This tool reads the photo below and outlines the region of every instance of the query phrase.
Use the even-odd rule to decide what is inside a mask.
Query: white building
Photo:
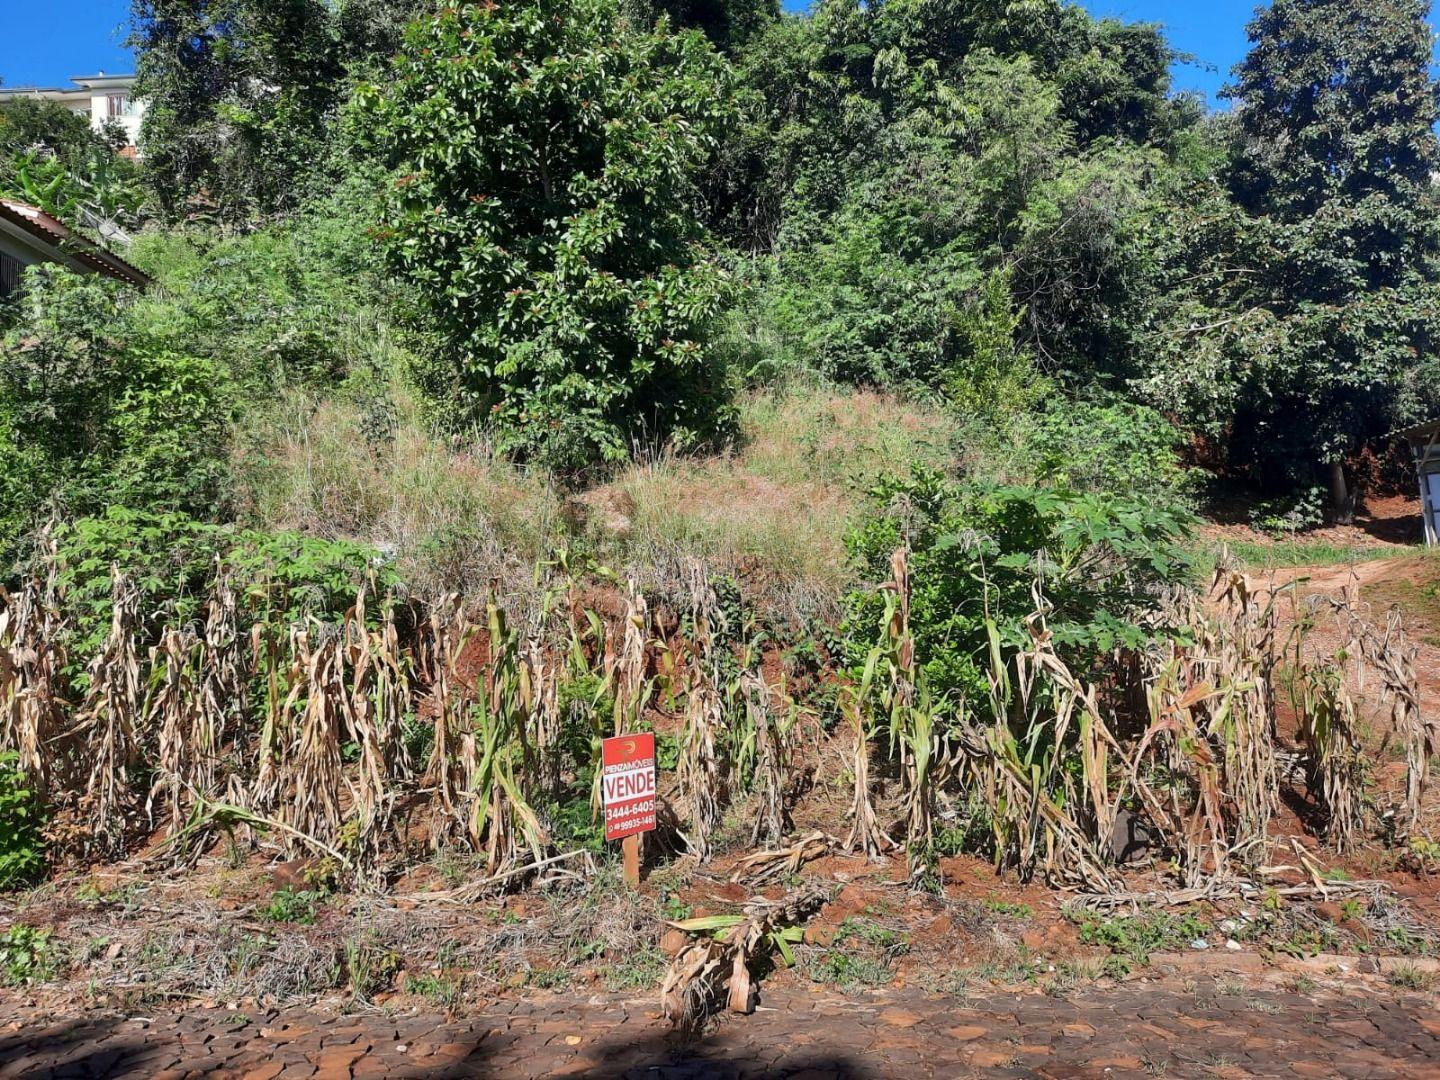
[[[134,98],[131,93],[135,80],[135,75],[109,75],[102,71],[94,75],[72,77],[73,88],[0,87],[0,104],[23,97],[34,97],[60,102],[73,112],[87,116],[94,130],[101,130],[110,120],[117,123],[125,130],[128,145],[133,148],[137,144],[144,107],[143,102]]]

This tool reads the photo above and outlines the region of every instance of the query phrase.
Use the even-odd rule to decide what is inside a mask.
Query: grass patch
[[[446,1010],[454,1008],[463,998],[463,981],[459,975],[449,972],[429,972],[407,976],[404,989],[408,992]]]
[[[1435,973],[1424,970],[1413,964],[1401,963],[1393,966],[1388,974],[1388,981],[1391,986],[1401,989],[1423,992],[1427,992],[1435,988],[1437,981]]]
[[[819,953],[808,958],[803,970],[812,981],[836,986],[847,994],[861,988],[884,985],[891,980],[893,960],[909,950],[909,937],[867,918],[850,918],[841,924],[831,945]]]
[[[1248,568],[1263,569],[1277,569],[1310,566],[1329,566],[1383,559],[1405,558],[1425,554],[1426,548],[1416,546],[1380,546],[1346,545],[1323,541],[1288,540],[1269,543],[1237,540],[1225,543],[1232,555]],[[1214,553],[1212,549],[1210,561],[1213,565]]]
[[[482,589],[492,576],[509,581],[529,579],[535,561],[549,556],[560,533],[560,499],[548,480],[515,467],[494,455],[484,442],[432,433],[415,407],[397,389],[392,413],[335,401],[317,404],[301,394],[284,399],[238,451],[237,470],[242,478],[243,516],[268,529],[292,529],[329,539],[360,539],[392,554],[399,574],[423,596],[449,589]]]
[[[657,948],[648,946],[614,963],[606,965],[599,970],[606,990],[613,992],[648,990],[657,986],[663,977],[667,964],[666,958]]]
[[[1104,917],[1087,911],[1072,916],[1078,927],[1078,936],[1082,943],[1106,947],[1113,953],[1139,966],[1148,965],[1151,953],[1158,951],[1170,951],[1186,947],[1191,942],[1208,934],[1210,926],[1191,915],[1175,916],[1163,911],[1152,911],[1133,916]]]

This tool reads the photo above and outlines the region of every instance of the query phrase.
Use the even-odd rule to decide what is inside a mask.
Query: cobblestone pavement
[[[1123,988],[1060,999],[1036,995],[992,997],[967,1003],[905,991],[860,1000],[802,991],[772,991],[754,1016],[725,1018],[702,1039],[682,1045],[655,1016],[652,1000],[553,998],[542,1001],[502,1002],[473,1017],[452,1020],[438,1014],[367,1012],[337,1016],[302,1010],[271,1012],[191,1011],[140,1017],[93,1013],[66,1016],[0,1002],[0,1077],[105,1077],[347,1080],[368,1077],[456,1080],[470,1077],[715,1078],[786,1078],[790,1080],[966,1077],[1247,1076],[1381,1078],[1440,1077],[1440,1015],[1421,997],[1300,995],[1259,991],[1242,995]]]

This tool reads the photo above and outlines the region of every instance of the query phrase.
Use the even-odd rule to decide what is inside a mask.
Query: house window
[[[107,95],[107,109],[109,118],[119,118],[131,115],[131,102],[128,94],[122,93],[112,93]]]
[[[0,251],[0,300],[19,290],[23,272],[23,264],[18,260]]]

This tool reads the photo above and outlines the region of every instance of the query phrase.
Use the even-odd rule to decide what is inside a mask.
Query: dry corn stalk
[[[853,791],[850,811],[851,827],[845,845],[845,850],[873,857],[893,848],[894,844],[879,826],[870,793],[870,740],[863,702],[868,695],[862,690],[846,687],[842,705],[851,718],[853,733],[852,763]]]
[[[396,798],[396,782],[409,777],[410,769],[400,731],[409,699],[408,664],[401,651],[392,600],[382,600],[377,628],[371,631],[367,614],[367,588],[362,588],[342,627],[341,660],[348,666],[347,693],[340,699],[351,742],[359,749],[354,780],[347,780],[351,802],[358,817],[355,846],[360,863],[371,868],[378,861],[382,837],[390,821]]]
[[[245,668],[235,592],[229,569],[217,560],[216,573],[206,607],[206,620],[201,639],[203,650],[199,663],[200,689],[200,708],[213,750],[216,754],[228,743],[240,751],[248,737],[249,673]]]
[[[142,756],[140,718],[142,691],[140,664],[136,651],[139,621],[139,590],[129,583],[117,569],[112,567],[112,617],[109,635],[87,669],[89,683],[75,734],[90,754],[91,766],[82,803],[94,824],[93,848],[112,857],[123,851],[137,807],[131,780]]]
[[[150,687],[144,711],[144,727],[158,734],[157,769],[147,801],[147,814],[153,826],[155,799],[162,796],[168,805],[172,834],[185,823],[188,788],[208,792],[213,781],[213,741],[202,713],[197,685],[196,656],[198,642],[192,632],[168,629],[163,633],[159,644],[150,649]]]
[[[471,842],[487,852],[487,873],[493,876],[528,863],[540,863],[546,856],[550,840],[527,797],[523,764],[527,756],[524,743],[528,723],[518,635],[507,627],[502,609],[493,602],[486,607],[491,659],[490,687],[475,713],[475,759],[465,761],[468,772],[467,796],[471,807],[468,825]]]
[[[744,672],[740,684],[755,741],[754,785],[756,794],[755,822],[751,834],[751,845],[781,842],[790,824],[784,798],[788,768],[787,726],[771,715],[769,700],[770,692],[763,679],[755,672]]]
[[[731,875],[731,882],[745,882],[755,887],[785,875],[797,873],[804,864],[829,854],[832,847],[832,840],[822,831],[816,830],[782,849],[756,852],[740,859]]]
[[[1157,670],[1147,694],[1150,722],[1131,763],[1131,783],[1150,820],[1174,855],[1188,887],[1198,887],[1207,877],[1217,879],[1225,875],[1232,846],[1222,806],[1222,781],[1220,763],[1195,715],[1196,706],[1215,693],[1207,683],[1185,687],[1181,672],[1184,663],[1172,653],[1164,667]],[[1162,743],[1168,757],[1164,767],[1171,776],[1184,780],[1155,786],[1140,770],[1149,765],[1145,758],[1148,747]]]
[[[316,626],[315,631],[300,630],[291,635],[292,648],[301,668],[301,678],[292,686],[286,709],[287,715],[299,715],[299,723],[288,758],[289,769],[284,786],[288,792],[280,818],[296,830],[325,841],[331,841],[339,831],[343,819],[342,794],[345,786],[342,768],[342,751],[347,694],[342,633],[333,627]]]
[[[699,562],[691,562],[689,580],[693,629],[693,647],[677,768],[677,783],[688,816],[687,847],[702,861],[709,857],[711,836],[720,823],[723,779],[717,746],[718,736],[724,724],[724,708],[719,685],[720,677],[718,647],[714,637],[718,602]]]
[[[649,622],[649,611],[644,597],[632,578],[627,586],[626,612],[621,650],[614,660],[615,713],[613,734],[618,735],[635,730],[648,696],[649,685],[645,677]]]
[[[1348,652],[1360,660],[1357,666],[1359,685],[1363,688],[1367,670],[1379,678],[1381,702],[1389,706],[1389,730],[1385,742],[1397,735],[1405,746],[1407,764],[1405,808],[1408,829],[1413,831],[1419,826],[1432,758],[1440,751],[1440,723],[1433,717],[1424,717],[1420,707],[1419,684],[1415,667],[1417,649],[1405,630],[1400,609],[1393,607],[1387,611],[1383,629],[1363,614],[1355,587],[1346,589],[1339,600],[1329,599],[1341,629],[1348,639]]]
[[[38,792],[47,793],[54,782],[63,782],[63,771],[56,768],[63,759],[59,747],[64,727],[65,689],[63,675],[66,657],[59,633],[60,619],[53,602],[53,589],[32,578],[14,595],[0,589],[0,748],[16,751],[20,768]]]
[[[710,935],[685,946],[673,960],[661,987],[662,1011],[676,1028],[695,1030],[723,999],[731,1012],[748,1013],[754,1010],[755,988],[750,966],[759,956],[773,948],[787,966],[794,962],[789,943],[799,939],[799,925],[826,901],[826,891],[812,885],[774,904],[758,898],[746,905],[743,915],[703,917],[670,924],[678,929]]]
[[[1032,646],[1006,659],[997,626],[987,623],[990,664],[988,679],[991,722],[986,729],[975,728],[963,711],[950,722],[961,771],[989,811],[997,862],[1014,867],[1024,879],[1040,870],[1048,881],[1108,890],[1116,882],[1098,838],[1097,823],[1109,816],[1111,795],[1106,769],[1109,760],[1098,745],[1109,738],[1092,689],[1085,688],[1056,654],[1043,616],[1048,607],[1036,586],[1036,612],[1028,622]],[[1077,741],[1081,746],[1080,761],[1093,771],[1080,792],[1066,767]]]
[[[1294,675],[1295,693],[1300,719],[1300,735],[1306,749],[1305,763],[1308,789],[1326,812],[1326,836],[1341,853],[1348,849],[1358,837],[1363,820],[1365,768],[1354,703],[1346,687],[1343,665],[1333,659],[1300,664]]]
[[[475,752],[473,734],[466,731],[471,699],[460,684],[457,663],[474,631],[467,617],[463,600],[450,593],[429,606],[428,634],[424,635],[425,654],[422,662],[430,683],[434,730],[430,759],[425,778],[438,797],[436,813],[440,817],[432,837],[437,843],[455,828],[463,829],[466,780],[474,761]]]
[[[560,703],[560,665],[547,654],[539,636],[530,638],[526,648],[526,663],[530,688],[533,696],[530,711],[534,719],[534,745],[538,760],[536,780],[539,788],[551,796],[557,795],[563,788],[562,765],[562,748],[563,726]]]

